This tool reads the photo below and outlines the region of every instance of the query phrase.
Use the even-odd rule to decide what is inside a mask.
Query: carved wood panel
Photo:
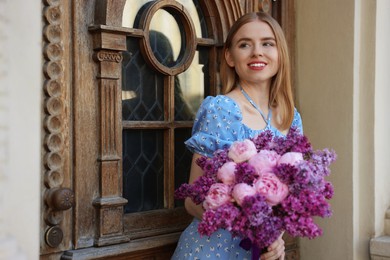
[[[74,204],[74,194],[71,185],[69,162],[69,141],[70,137],[69,124],[70,113],[69,98],[69,72],[65,69],[68,65],[67,58],[69,55],[69,49],[64,42],[67,36],[67,31],[68,25],[66,20],[63,15],[68,11],[69,6],[59,1],[48,1],[44,1],[42,10],[44,23],[43,32],[43,69],[44,81],[42,96],[43,94],[43,134],[44,132],[42,155],[42,176],[41,231],[41,254],[60,252],[69,248],[72,232],[69,228],[69,224],[71,220],[71,209]]]
[[[99,197],[94,200],[93,204],[97,210],[97,230],[94,244],[97,246],[102,246],[126,242],[130,239],[123,234],[123,206],[127,201],[122,196],[121,143],[122,143],[121,132],[121,120],[119,120],[121,112],[120,102],[121,98],[120,76],[122,56],[119,52],[120,44],[117,51],[101,50],[98,49],[94,56],[98,66],[98,73],[96,77],[98,81],[98,89],[99,113],[98,130],[100,137],[98,142],[99,148],[99,156],[98,161],[100,177],[99,190]],[[103,35],[101,41],[105,40]]]

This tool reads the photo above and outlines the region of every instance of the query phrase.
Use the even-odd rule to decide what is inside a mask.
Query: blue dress
[[[242,113],[237,103],[229,97],[221,95],[214,97],[210,96],[205,99],[198,110],[194,123],[192,133],[192,137],[185,142],[188,149],[192,152],[211,157],[215,150],[230,146],[232,142],[254,137],[266,130],[272,131],[275,136],[284,136],[280,131],[271,125],[267,125],[263,130],[253,130],[242,123]],[[241,239],[236,237],[232,237],[229,231],[221,229],[213,233],[210,237],[204,236],[201,237],[197,230],[199,220],[195,218],[191,223],[182,233],[172,258],[177,260],[188,259],[194,260],[199,259],[221,259],[225,260],[236,259],[251,259],[251,252],[245,250],[239,246]],[[302,122],[300,114],[295,109],[294,118],[291,127],[299,128],[302,132]]]

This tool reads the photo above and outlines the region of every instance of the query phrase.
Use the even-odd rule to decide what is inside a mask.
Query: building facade
[[[168,257],[180,231],[187,222],[181,207],[171,198],[177,176],[173,173],[180,170],[176,152],[181,150],[174,140],[184,139],[191,126],[191,114],[186,106],[162,108],[153,114],[140,112],[136,115],[131,114],[141,103],[146,106],[145,111],[152,111],[160,102],[147,100],[149,90],[145,90],[144,98],[135,105],[131,103],[140,86],[146,86],[146,81],[137,81],[136,69],[145,78],[158,78],[152,83],[161,87],[162,104],[180,104],[180,97],[191,98],[191,104],[198,102],[201,96],[218,94],[218,67],[211,61],[218,60],[218,53],[230,24],[242,13],[262,9],[272,13],[281,23],[286,32],[294,62],[294,77],[297,106],[303,118],[304,130],[316,148],[331,147],[339,154],[330,178],[336,189],[332,201],[333,215],[332,219],[318,220],[325,234],[316,240],[300,239],[299,243],[299,259],[370,259],[389,259],[389,217],[390,195],[386,147],[390,144],[389,91],[390,35],[389,22],[390,4],[387,0],[307,1],[129,1],[20,1],[0,0],[0,250],[0,259],[95,259],[117,255],[137,257]],[[164,179],[148,181],[152,187],[163,187],[161,195],[153,195],[157,188],[141,194],[143,201],[151,201],[133,208],[128,202],[139,192],[127,194],[127,190],[136,190],[123,172],[138,159],[122,151],[135,146],[137,140],[161,144],[162,163]],[[161,30],[173,42],[182,42],[177,46],[156,46],[162,56],[156,57],[150,39],[154,37],[162,44]],[[179,27],[173,35],[158,26],[173,17]],[[199,88],[187,90],[188,82]],[[149,152],[141,149],[142,155]]]

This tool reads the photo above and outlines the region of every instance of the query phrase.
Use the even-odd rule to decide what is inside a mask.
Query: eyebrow
[[[254,38],[250,38],[245,37],[238,39],[237,43],[238,42],[245,41],[252,41],[253,39]],[[273,37],[265,37],[260,39],[263,41],[267,41],[271,40],[276,42],[276,39]]]

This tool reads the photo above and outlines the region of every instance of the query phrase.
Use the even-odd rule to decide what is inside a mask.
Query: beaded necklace
[[[241,91],[244,96],[249,102],[260,114],[267,125],[268,127],[270,124],[272,111],[271,110],[269,106],[268,108],[269,110],[267,118],[261,110],[250,97],[245,91],[239,83],[238,84],[238,85]]]

